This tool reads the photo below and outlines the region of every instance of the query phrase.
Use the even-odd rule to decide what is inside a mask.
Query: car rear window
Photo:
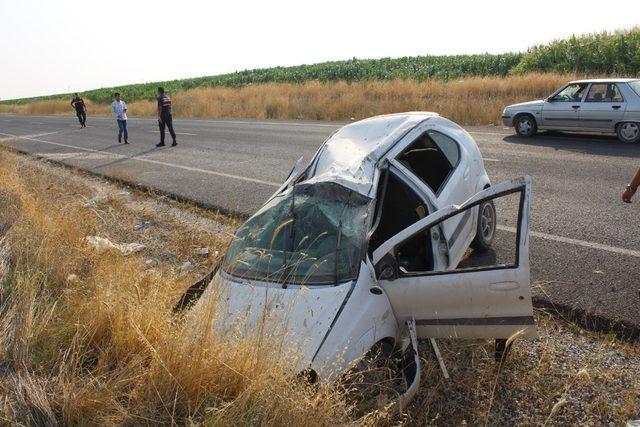
[[[628,83],[629,85],[639,97],[640,95],[640,80],[636,80]]]

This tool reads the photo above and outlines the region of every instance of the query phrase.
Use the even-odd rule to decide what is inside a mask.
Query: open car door
[[[531,296],[529,257],[529,225],[531,181],[530,177],[522,177],[481,191],[460,206],[447,206],[416,222],[383,243],[373,252],[372,258],[379,284],[387,295],[399,322],[415,319],[418,336],[422,338],[432,337],[437,338],[451,337],[468,338],[507,338],[522,331],[524,337],[536,337]],[[418,236],[428,233],[435,243],[446,238],[442,232],[448,220],[457,221],[483,203],[493,203],[496,209],[497,227],[491,249],[480,253],[469,248],[457,267],[444,271],[408,272],[399,267],[396,261],[398,252]]]

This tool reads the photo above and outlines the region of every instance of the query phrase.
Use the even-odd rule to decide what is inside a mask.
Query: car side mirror
[[[395,280],[398,276],[398,265],[396,260],[392,254],[388,253],[376,264],[375,268],[376,276],[378,280],[384,280],[391,281]]]
[[[550,96],[546,98],[546,101],[551,103],[554,102],[554,97],[552,96]]]

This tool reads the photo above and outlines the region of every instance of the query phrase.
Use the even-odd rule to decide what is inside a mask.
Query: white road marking
[[[197,134],[192,133],[180,132],[176,132],[176,135],[184,135],[193,136],[197,136]],[[146,132],[153,133],[159,133],[159,131],[157,130],[149,130]]]
[[[6,138],[0,138],[0,142],[4,141],[15,140],[24,139],[37,138],[43,136],[59,133],[62,131],[55,131],[53,132],[42,133],[36,134],[32,134],[20,136],[18,136],[10,134],[2,133],[0,131],[0,135],[4,135],[9,137]]]
[[[512,134],[507,133],[489,132],[467,131],[469,132],[467,133],[474,135],[474,134],[481,135],[486,135],[503,136],[503,137],[511,135]]]
[[[502,161],[500,159],[490,158],[483,157],[483,161],[488,162],[498,162]]]
[[[0,133],[0,135],[5,135],[14,138],[7,138],[11,139],[17,138],[58,146],[94,153],[98,153],[113,154],[113,156],[120,159],[131,160],[147,163],[160,165],[195,172],[239,180],[249,182],[275,187],[280,187],[281,183],[274,182],[236,175],[187,166],[141,157],[130,157],[119,154],[105,152],[101,150],[92,149],[81,147],[24,136],[20,137],[10,134]]]
[[[530,236],[563,243],[570,244],[587,248],[600,250],[608,252],[640,258],[640,251],[639,251],[607,245],[599,243],[591,242],[559,236],[541,232],[531,231],[529,233]],[[509,232],[515,233],[517,232],[516,228],[499,225],[497,225],[497,229]]]
[[[81,160],[102,160],[112,158],[116,157],[117,159],[118,155],[114,153],[96,153],[78,152],[56,153],[52,153],[36,152],[31,154],[37,157],[54,160],[64,160],[68,159]]]

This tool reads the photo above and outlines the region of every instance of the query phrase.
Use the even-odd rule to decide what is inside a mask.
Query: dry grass
[[[93,189],[76,180],[50,174],[43,176],[42,168],[23,163],[18,157],[0,152],[0,202],[3,261],[0,319],[0,415],[14,422],[36,425],[56,424],[140,424],[205,422],[217,425],[235,424],[326,425],[352,418],[351,408],[339,393],[328,386],[313,389],[293,377],[271,347],[258,347],[250,339],[193,333],[194,325],[209,325],[216,314],[211,310],[185,321],[170,310],[194,275],[181,279],[177,268],[188,256],[196,265],[195,271],[201,271],[216,258],[214,249],[222,250],[230,236],[228,226],[213,231],[144,206],[132,210],[125,198],[139,195],[103,194],[87,207],[84,203],[95,196]],[[101,235],[116,242],[139,241],[149,246],[142,254],[127,257],[109,252],[99,255],[82,243],[84,236]],[[207,259],[195,260],[192,249],[209,245],[212,255]],[[144,219],[152,223],[136,233],[133,225]],[[145,261],[148,257],[159,264],[151,269]]]
[[[324,83],[313,81],[302,84],[268,84],[250,85],[240,88],[219,87],[209,88],[200,88],[173,94],[174,114],[179,117],[338,120],[350,120],[388,113],[419,110],[434,111],[463,125],[499,124],[501,111],[508,104],[545,97],[574,76],[550,74],[528,74],[523,76],[474,78],[446,82],[438,80],[420,82],[407,80],[359,82],[355,83],[337,82]],[[41,101],[25,105],[0,105],[0,113],[33,114],[62,114],[73,113],[67,101]],[[155,103],[148,101],[139,101],[128,104],[130,115],[149,116],[155,115]],[[88,105],[89,114],[110,114],[109,105]]]
[[[307,386],[294,379],[271,336],[259,345],[255,341],[233,335],[200,334],[193,331],[212,331],[213,310],[203,311],[198,317],[184,319],[170,310],[186,286],[218,258],[238,222],[133,191],[36,160],[0,151],[0,280],[0,421],[24,425],[83,424],[194,424],[231,425],[456,424],[618,424],[640,416],[640,351],[637,346],[618,342],[568,326],[545,313],[537,313],[540,340],[515,343],[512,354],[502,366],[494,362],[490,342],[439,341],[452,380],[445,382],[426,342],[421,343],[423,382],[418,396],[401,418],[392,418],[383,410],[362,413],[361,407],[376,408],[377,403],[355,402],[337,385]],[[142,252],[128,257],[108,252],[100,256],[81,242],[88,235],[106,236],[115,242],[140,242],[148,247]],[[179,268],[186,259],[195,266],[187,277],[180,277]],[[210,256],[194,256],[194,247],[211,247]],[[145,219],[149,225],[135,232],[134,226]]]

